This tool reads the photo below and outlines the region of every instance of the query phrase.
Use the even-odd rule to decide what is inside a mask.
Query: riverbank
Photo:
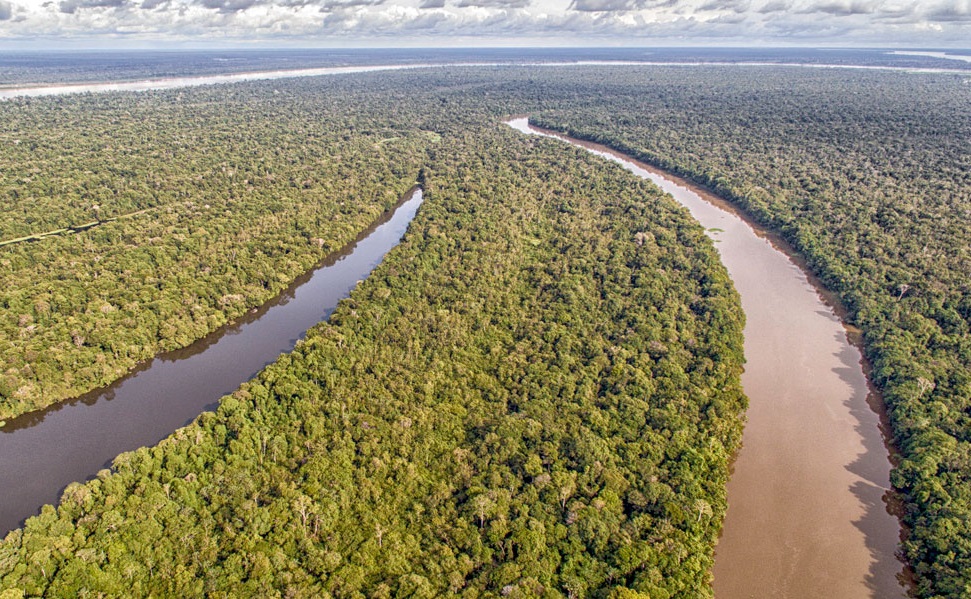
[[[746,371],[741,380],[750,401],[745,435],[728,488],[730,507],[716,553],[714,575],[716,596],[741,599],[753,596],[796,597],[906,597],[906,593],[897,580],[903,566],[894,556],[900,536],[899,520],[885,508],[892,493],[889,479],[890,465],[879,415],[869,406],[870,387],[864,373],[862,353],[853,344],[830,299],[819,294],[819,283],[781,251],[788,248],[775,236],[765,233],[712,193],[604,146],[531,127],[522,120],[508,123],[521,131],[556,137],[618,162],[639,176],[649,178],[682,203],[710,232],[740,294],[746,314]]]
[[[86,484],[70,486],[58,508],[46,510],[0,544],[0,583],[36,594],[66,594],[72,587],[107,593],[128,587],[135,596],[200,594],[323,596],[329,594],[400,595],[419,589],[425,595],[522,593],[623,592],[626,588],[657,596],[706,596],[730,455],[740,440],[742,325],[737,295],[702,228],[654,187],[561,148],[542,146],[470,110],[442,129],[442,146],[422,173],[428,198],[405,241],[305,342],[164,443],[119,456],[112,472]],[[34,556],[33,546],[58,547],[72,538],[71,552]],[[98,563],[82,560],[101,551],[112,557]],[[468,127],[468,115],[485,125]]]
[[[387,251],[397,245],[423,201],[421,188],[414,188],[402,197],[401,202],[338,252],[331,255],[266,304],[183,349],[158,355],[111,385],[41,411],[28,413],[9,420],[0,431],[0,534],[20,526],[26,517],[36,514],[43,504],[56,502],[65,486],[72,482],[90,479],[122,452],[155,444],[197,417],[201,412],[214,409],[222,396],[232,392],[284,352],[292,350],[309,328],[326,319],[353,287],[377,266]]]

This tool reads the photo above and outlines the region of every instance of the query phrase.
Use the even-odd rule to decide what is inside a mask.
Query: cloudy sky
[[[570,45],[820,45],[828,46],[971,47],[971,0],[151,0],[0,0],[0,44],[4,47],[82,46],[259,45],[301,46]]]

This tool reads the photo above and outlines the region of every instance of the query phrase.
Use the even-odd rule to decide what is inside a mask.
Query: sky
[[[0,0],[0,43],[4,48],[83,47],[215,47],[454,46],[700,46],[795,46],[971,48],[971,0],[241,0]]]

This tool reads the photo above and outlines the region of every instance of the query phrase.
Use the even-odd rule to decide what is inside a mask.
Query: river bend
[[[0,536],[22,525],[26,518],[36,514],[44,504],[55,503],[68,483],[93,478],[99,470],[107,467],[118,454],[144,446],[152,446],[205,411],[215,409],[221,396],[233,391],[285,352],[292,350],[308,329],[329,317],[341,299],[346,298],[357,283],[366,277],[400,241],[423,200],[422,189],[414,188],[394,210],[387,213],[352,242],[301,277],[277,297],[246,316],[183,349],[159,355],[106,388],[8,421],[0,431]]]
[[[746,371],[741,379],[750,402],[743,444],[728,489],[730,506],[716,554],[713,582],[718,599],[758,597],[900,598],[907,596],[897,580],[903,568],[894,555],[900,535],[899,522],[886,510],[890,465],[876,414],[867,402],[869,391],[858,350],[848,341],[843,325],[799,267],[718,200],[680,180],[597,145],[556,136],[619,163],[641,177],[650,179],[684,205],[709,231],[740,294],[747,319],[745,331]],[[105,389],[11,420],[0,432],[0,534],[17,527],[45,503],[54,503],[67,483],[91,478],[121,452],[156,443],[187,423],[296,344],[309,327],[327,318],[340,300],[399,242],[423,199],[417,188],[400,206],[338,254],[256,312],[182,350],[161,355]],[[525,118],[508,123],[521,132],[555,136],[530,127]]]
[[[750,401],[743,441],[728,488],[729,510],[715,556],[714,588],[717,599],[769,598],[888,599],[907,597],[899,581],[904,566],[894,556],[901,533],[898,519],[888,511],[890,461],[880,427],[880,418],[867,401],[870,393],[859,350],[849,340],[842,323],[805,274],[794,262],[722,201],[691,184],[607,148],[531,127],[524,117],[507,123],[520,132],[558,138],[618,163],[640,177],[648,178],[686,207],[709,232],[740,295],[746,318],[744,349],[747,363],[741,382]]]

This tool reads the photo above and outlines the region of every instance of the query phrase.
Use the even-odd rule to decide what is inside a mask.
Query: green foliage
[[[109,222],[78,232],[0,247],[0,354],[5,357],[0,377],[0,420],[109,383],[157,352],[183,347],[268,300],[319,260],[351,240],[413,184],[428,138],[419,131],[394,131],[374,117],[371,130],[361,131],[355,114],[341,102],[316,102],[312,96],[219,93],[215,90],[192,90],[191,99],[181,92],[60,98],[47,101],[28,100],[0,103],[0,218],[0,240],[72,226],[97,218]]]
[[[422,163],[425,202],[404,240],[334,313],[289,354],[160,445],[118,456],[111,471],[67,489],[58,508],[47,508],[0,544],[0,586],[48,596],[108,595],[163,596],[439,596],[710,597],[712,551],[724,514],[728,459],[740,442],[742,345],[739,301],[710,241],[684,211],[650,185],[574,149],[507,130],[494,119],[515,97],[484,103],[475,83],[483,73],[433,73],[419,81],[403,77],[364,79],[323,95],[314,81],[289,84],[286,93],[319,101],[364,89],[359,119],[378,119],[392,105],[405,138],[426,128],[441,136]]]
[[[565,147],[500,131],[499,117],[532,111],[540,124],[609,145],[710,186],[790,241],[848,308],[851,320],[863,329],[874,380],[885,394],[902,460],[892,476],[907,501],[905,552],[917,570],[920,595],[962,597],[971,592],[971,272],[971,152],[971,95],[960,77],[811,70],[600,67],[596,69],[447,69],[129,94],[25,100],[0,104],[0,241],[102,221],[86,230],[0,247],[0,353],[0,419],[103,384],[160,350],[184,345],[261,302],[373,219],[421,172],[428,198],[404,245],[296,350],[164,444],[118,457],[114,473],[68,489],[59,509],[48,509],[0,544],[0,583],[6,595],[101,593],[143,595],[475,595],[707,596],[712,544],[723,516],[726,463],[739,437],[741,343],[738,301],[702,232],[644,185]]]
[[[781,69],[660,69],[573,77],[559,84],[580,99],[539,116],[536,123],[600,142],[693,179],[738,204],[762,224],[784,235],[848,308],[851,320],[864,331],[866,352],[873,364],[873,376],[889,407],[895,443],[902,455],[892,480],[907,502],[905,522],[911,532],[903,548],[918,574],[920,596],[966,597],[971,589],[971,270],[971,100],[967,83],[960,77],[888,73],[813,72]]]

